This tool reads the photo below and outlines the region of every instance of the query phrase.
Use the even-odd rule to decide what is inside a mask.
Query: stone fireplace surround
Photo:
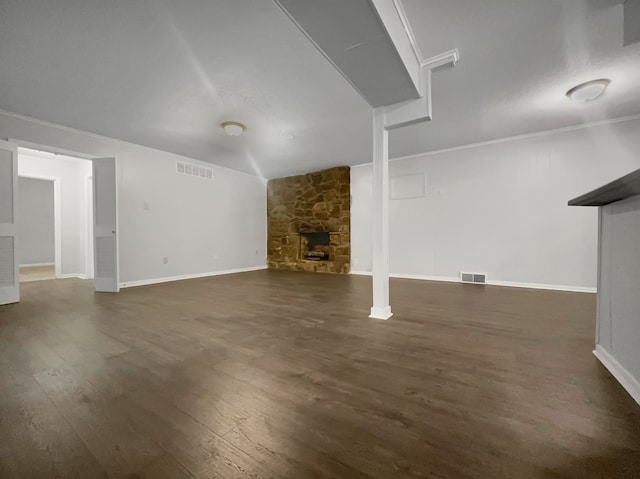
[[[267,187],[267,206],[268,232],[267,259],[269,268],[316,272],[337,273],[348,273],[350,268],[350,167],[337,167],[308,174],[269,180]],[[308,259],[306,254],[309,250],[308,239],[311,233],[328,233],[329,243],[313,249],[326,252],[328,259]]]

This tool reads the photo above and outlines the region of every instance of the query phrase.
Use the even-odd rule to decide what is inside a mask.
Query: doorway
[[[56,279],[56,238],[55,203],[54,191],[56,183],[55,179],[32,178],[25,176],[18,176],[18,213],[17,217],[18,233],[21,242],[19,279],[21,283],[26,282]]]
[[[19,255],[20,267],[20,282],[24,282],[71,278],[93,279],[93,219],[92,175],[92,161],[86,159],[28,148],[18,147],[18,212],[16,220],[20,241]]]
[[[54,181],[54,216],[56,236],[54,245],[56,278],[74,277],[84,279],[94,277],[95,292],[119,292],[118,248],[117,161],[115,157],[97,158],[81,155],[73,156],[55,149],[43,148],[32,143],[11,139],[7,141],[0,140],[0,305],[20,302],[20,236],[17,229],[20,216],[18,205],[19,176]],[[89,236],[94,248],[89,247]],[[89,179],[94,183],[89,188]]]

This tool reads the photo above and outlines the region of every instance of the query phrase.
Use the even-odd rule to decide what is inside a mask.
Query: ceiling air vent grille
[[[486,274],[482,273],[460,272],[460,279],[462,283],[484,284],[488,283],[487,282]]]
[[[202,179],[213,180],[213,172],[212,168],[203,167],[198,165],[186,162],[178,161],[176,164],[176,169],[177,173],[202,178]]]

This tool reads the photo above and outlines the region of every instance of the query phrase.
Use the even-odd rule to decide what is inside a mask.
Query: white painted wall
[[[90,161],[61,156],[32,153],[26,153],[20,148],[18,156],[18,172],[19,176],[42,178],[59,178],[60,198],[61,262],[61,275],[84,275],[86,270],[86,244],[84,240],[86,233],[86,221],[87,199],[83,187],[83,178],[90,174],[91,165]]]
[[[20,245],[20,265],[49,264],[54,264],[55,254],[54,189],[53,181],[19,177],[18,182],[18,213],[17,222]]]
[[[171,277],[213,273],[239,269],[264,267],[266,255],[266,184],[262,179],[157,150],[7,114],[0,114],[0,137],[45,145],[70,152],[77,152],[95,157],[117,156],[119,215],[120,283],[153,281]],[[209,181],[175,173],[177,160],[188,161],[213,168],[215,180]],[[165,256],[170,260],[166,265],[161,261]],[[150,209],[143,209],[146,202]]]
[[[120,192],[120,282],[127,282],[264,266],[266,262],[266,183],[259,178],[213,166],[213,181],[176,173],[176,160],[185,158],[145,148],[137,150],[134,155],[121,162],[122,176]],[[163,264],[163,257],[168,258],[168,264]],[[192,163],[204,165],[204,163],[188,160]]]
[[[390,200],[391,247],[390,268],[392,274],[457,279],[461,270],[487,273],[490,281],[582,289],[596,287],[597,211],[593,208],[567,207],[568,200],[640,167],[640,120],[636,119],[437,153],[390,162],[390,176],[421,174],[426,175],[426,195],[421,198]],[[351,169],[352,215],[352,260],[354,272],[371,272],[371,164]]]

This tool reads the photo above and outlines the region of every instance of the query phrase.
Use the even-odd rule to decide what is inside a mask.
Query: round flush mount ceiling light
[[[246,126],[241,123],[233,121],[224,121],[221,125],[225,132],[230,136],[239,136],[246,130]]]
[[[610,83],[610,79],[598,79],[579,84],[568,90],[566,94],[572,101],[580,103],[588,102],[594,100],[603,94]]]

